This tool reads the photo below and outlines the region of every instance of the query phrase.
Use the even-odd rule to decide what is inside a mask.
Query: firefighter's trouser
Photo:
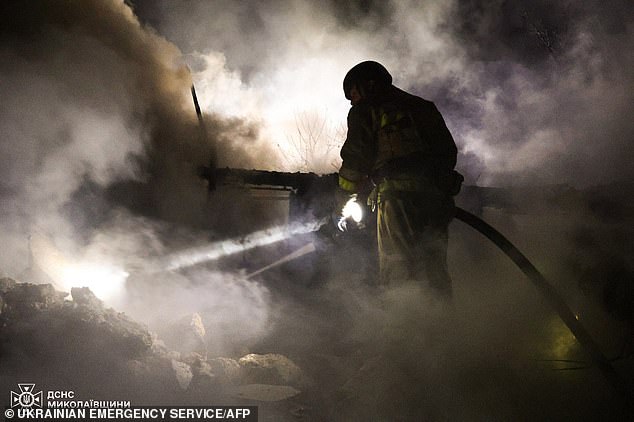
[[[451,279],[448,272],[447,263],[448,225],[453,216],[454,208],[453,198],[444,194],[431,192],[385,192],[378,201],[377,227],[380,273],[380,282],[385,285],[397,283],[408,280],[416,280],[426,283],[446,295],[451,295]]]

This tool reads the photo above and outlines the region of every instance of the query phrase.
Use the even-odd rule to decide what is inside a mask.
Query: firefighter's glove
[[[349,227],[348,221],[349,220],[341,216],[341,214],[337,214],[336,217],[335,224],[338,230],[342,232],[347,232]]]
[[[345,190],[341,188],[337,188],[334,193],[334,205],[333,210],[331,216],[334,227],[339,231],[344,232],[347,230],[347,223],[342,215],[342,211],[346,203],[351,199],[352,193]]]
[[[363,216],[364,210],[361,204],[357,200],[357,194],[347,194],[345,200],[338,201],[340,205],[336,208],[339,210],[338,214],[333,216],[337,227],[340,231],[345,232],[351,229],[361,229],[364,227],[363,222]]]

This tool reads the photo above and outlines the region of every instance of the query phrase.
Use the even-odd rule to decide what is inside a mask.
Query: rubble
[[[63,292],[58,292],[49,284],[39,285],[24,283],[19,283],[9,278],[4,278],[0,280],[0,292],[2,296],[2,311],[3,319],[19,318],[24,315],[27,315],[35,311],[58,307],[63,305],[64,299],[68,294]]]
[[[180,389],[177,378],[172,368],[163,362],[170,362],[153,348],[153,338],[144,326],[132,320],[124,314],[107,307],[87,288],[72,288],[72,300],[66,300],[68,293],[56,291],[51,284],[40,284],[20,283],[10,279],[1,279],[0,284],[0,302],[2,306],[0,316],[0,351],[3,357],[2,376],[8,373],[28,374],[34,371],[41,382],[55,383],[60,379],[70,379],[77,390],[84,388],[94,391],[135,391],[151,373],[153,379],[161,378],[164,391]]]
[[[234,391],[234,395],[239,398],[266,402],[275,402],[284,400],[298,395],[300,391],[291,386],[262,384],[247,384],[236,387]]]
[[[222,383],[227,384],[236,384],[240,382],[242,377],[242,369],[239,363],[234,359],[221,357],[211,359],[207,362],[211,370]]]
[[[15,286],[16,282],[16,281],[10,278],[4,277],[5,278],[0,278],[0,294],[3,294],[10,290]]]
[[[126,315],[104,305],[89,288],[71,288],[71,301],[67,293],[58,291],[50,284],[21,283],[9,278],[1,278],[0,283],[0,350],[3,357],[0,376],[6,375],[7,369],[19,373],[26,373],[33,367],[38,367],[37,378],[46,373],[50,380],[36,379],[41,384],[53,383],[55,379],[76,380],[72,387],[79,391],[83,388],[93,394],[112,398],[112,391],[142,401],[150,397],[161,402],[174,399],[207,402],[215,397],[230,397],[263,402],[281,402],[300,393],[300,388],[306,385],[307,378],[296,364],[285,356],[277,354],[248,354],[238,360],[227,357],[208,358],[206,351],[171,350],[158,336]],[[205,335],[205,328],[199,315],[195,313],[180,321],[185,337],[196,340],[198,349]]]
[[[171,361],[172,367],[174,371],[178,383],[183,390],[187,390],[193,377],[193,375],[190,366],[183,362],[173,359]]]
[[[239,384],[241,380],[241,369],[235,360],[228,358],[216,358],[208,361],[203,357],[199,355],[191,364],[191,368],[193,375],[191,383],[191,390],[198,393],[203,392],[217,391],[228,386],[234,386]]]
[[[235,359],[224,357],[217,357],[208,360],[199,355],[194,361],[190,363],[193,374],[193,379],[191,383],[193,390],[202,391],[211,391],[238,386],[243,380],[243,375],[242,368]]]
[[[74,302],[79,305],[83,305],[91,308],[98,309],[103,309],[103,302],[97,298],[91,290],[87,287],[78,288],[74,286],[71,290],[71,295]]]
[[[185,354],[193,352],[205,355],[207,350],[207,346],[205,338],[206,330],[200,314],[196,313],[192,313],[165,327],[159,333],[168,347]]]
[[[304,386],[309,383],[307,379],[301,370],[295,363],[285,356],[278,354],[266,354],[262,355],[256,354],[248,354],[237,361],[243,370],[243,377],[247,383]]]

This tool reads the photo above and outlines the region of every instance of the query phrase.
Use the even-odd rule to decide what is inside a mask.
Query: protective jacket
[[[391,188],[408,191],[423,189],[422,183],[441,187],[443,180],[453,169],[456,163],[457,149],[454,141],[440,113],[433,103],[391,86],[381,97],[371,101],[364,101],[350,109],[348,116],[348,131],[347,138],[341,150],[342,164],[339,174],[339,185],[343,190],[354,193],[358,191],[360,183],[370,176],[377,183],[384,179],[392,180]]]

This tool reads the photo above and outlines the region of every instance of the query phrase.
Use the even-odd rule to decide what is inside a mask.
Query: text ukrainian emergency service
[[[75,409],[45,408],[24,408],[16,409],[16,420],[45,420],[50,419],[79,420],[83,421],[90,420],[168,420],[172,421],[187,420],[203,420],[246,421],[257,421],[257,408],[253,407],[159,407],[154,408],[144,407],[134,408],[89,408],[85,409],[79,408]]]

